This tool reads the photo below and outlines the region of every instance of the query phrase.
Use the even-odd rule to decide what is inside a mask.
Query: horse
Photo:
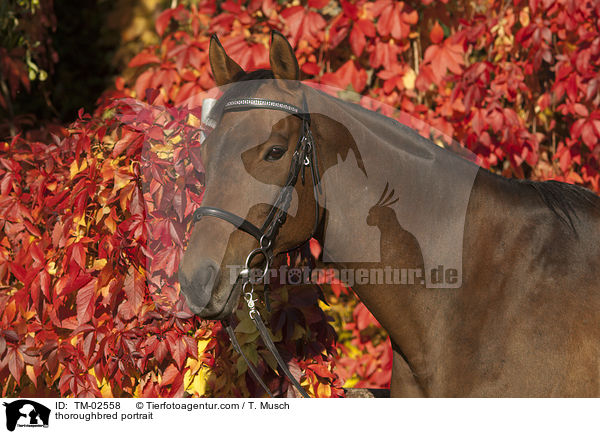
[[[285,253],[315,237],[323,246],[322,261],[340,273],[353,274],[352,288],[390,336],[393,352],[391,397],[600,397],[600,198],[585,188],[563,183],[510,179],[493,173],[441,147],[394,120],[301,83],[295,52],[282,34],[272,32],[269,56],[271,69],[246,72],[228,56],[215,35],[210,41],[209,58],[215,82],[224,89],[214,126],[200,150],[206,167],[203,203],[208,209],[195,223],[178,271],[181,287],[191,311],[202,318],[224,320],[235,311],[243,291],[229,277],[232,266],[262,267],[268,256]],[[278,225],[267,237],[261,224],[276,216]],[[308,129],[313,140],[297,159]],[[284,191],[288,192],[284,206],[279,199]],[[289,175],[297,167],[296,177]]]

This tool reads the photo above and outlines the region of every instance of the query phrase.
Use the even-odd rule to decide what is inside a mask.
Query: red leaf
[[[49,274],[46,270],[47,269],[43,269],[40,273],[40,286],[43,293],[47,300],[51,301],[50,290],[50,284],[51,278]]]
[[[365,35],[365,36],[372,37],[370,38],[375,37],[376,33],[375,27],[372,21],[365,19],[359,19],[356,23],[356,24]]]
[[[186,346],[182,338],[178,336],[174,339],[168,341],[172,356],[175,361],[180,369],[182,368],[185,362],[186,357],[187,353]]]
[[[286,9],[281,12],[281,16],[286,22],[289,28],[290,35],[292,39],[293,46],[297,46],[298,42],[301,40],[311,41],[316,37],[320,31],[324,29],[327,23],[321,15],[315,12],[306,10],[303,6],[294,6]]]
[[[598,137],[596,136],[592,122],[587,121],[583,126],[581,131],[581,135],[583,142],[589,147],[587,148],[593,149],[598,141]]]
[[[145,292],[145,278],[132,266],[130,266],[124,282],[124,290],[131,308],[135,314],[138,314],[143,304]]]
[[[424,58],[426,64],[430,64],[437,83],[439,84],[444,76],[445,76],[448,70],[456,74],[460,74],[462,71],[462,67],[464,64],[463,54],[464,54],[463,48],[461,45],[453,43],[450,39],[446,39],[442,45],[432,45],[426,49]]]
[[[168,352],[168,346],[166,340],[162,339],[164,340],[159,339],[159,342],[154,353],[154,357],[159,363],[162,362],[165,358]]]
[[[154,54],[146,51],[140,53],[133,57],[129,63],[128,67],[132,68],[145,65],[152,63],[160,63],[160,59]]]
[[[156,125],[154,125],[148,130],[147,130],[146,134],[151,138],[158,141],[161,141],[165,139],[165,134],[162,128]]]
[[[44,255],[38,243],[32,243],[30,247],[30,254],[34,261],[34,264],[44,264],[45,260]]]
[[[146,100],[147,100],[149,104],[153,104],[153,103],[156,98],[160,93],[161,92],[157,89],[151,88],[153,89],[146,89],[145,94]]]
[[[72,252],[71,256],[74,262],[83,270],[85,270],[86,253],[84,247],[81,243],[77,243],[73,245]]]
[[[358,329],[362,330],[366,328],[371,325],[378,327],[380,327],[378,322],[364,304],[359,303],[355,309],[354,315]]]
[[[359,93],[363,91],[366,85],[367,76],[366,72],[363,68],[357,69],[353,60],[349,60],[334,73],[327,73],[322,76],[321,81],[324,84],[337,87],[345,90],[350,85],[352,85],[353,90]]]
[[[432,43],[435,44],[439,44],[444,38],[444,34],[443,30],[438,21],[436,21],[436,22],[432,29],[430,33],[430,38]]]
[[[156,21],[156,30],[160,37],[163,35],[171,20],[176,12],[175,9],[167,9],[159,15]]]
[[[416,23],[418,16],[415,11],[408,13],[402,12],[404,6],[404,2],[394,2],[387,0],[380,0],[374,3],[374,14],[378,16],[377,27],[378,33],[382,36],[386,36],[391,35],[394,39],[398,39],[406,38],[410,32],[410,25]]]
[[[348,291],[345,285],[338,281],[332,281],[330,285],[331,289],[336,296],[339,297],[342,293],[347,295]]]
[[[134,88],[137,95],[141,96],[145,94],[145,89],[152,87],[153,79],[155,78],[156,74],[155,68],[152,67],[140,74],[136,81]]]
[[[310,366],[310,368],[314,373],[323,378],[330,379],[336,378],[335,377],[335,375],[329,370],[327,366],[322,365],[318,364],[314,364]]]
[[[583,105],[579,103],[575,103],[573,106],[574,112],[580,116],[582,117],[586,117],[589,116],[589,113],[587,108]]]
[[[83,287],[77,292],[76,300],[77,310],[77,321],[79,325],[80,325],[91,320],[94,310],[96,297],[95,296],[96,280],[97,279],[93,278]]]
[[[319,75],[319,74],[321,70],[319,65],[313,62],[307,62],[303,64],[301,68],[304,73],[311,75]]]
[[[350,44],[353,52],[358,58],[362,53],[366,44],[366,39],[364,34],[361,29],[357,26],[353,26],[352,30],[350,34]]]
[[[321,253],[322,249],[318,241],[313,238],[312,237],[309,243],[310,249],[312,256],[316,259],[318,259]]]
[[[162,377],[161,386],[163,386],[170,385],[174,383],[178,376],[182,376],[179,370],[172,364],[170,364],[165,370]]]
[[[17,348],[13,347],[9,348],[7,353],[8,363],[9,370],[12,376],[14,377],[18,384],[20,384],[20,380],[24,367],[24,361],[22,353]]]
[[[152,266],[154,270],[163,270],[166,276],[173,276],[176,272],[179,265],[181,252],[180,248],[176,246],[171,246],[166,248],[163,248],[155,254],[154,259]]]
[[[485,117],[484,113],[481,113],[485,110],[481,109],[475,109],[475,112],[471,120],[471,124],[474,131],[477,135],[481,135],[481,134],[486,127],[485,121]]]
[[[398,45],[394,44],[387,43],[380,40],[376,40],[375,47],[372,51],[369,60],[373,68],[377,68],[382,66],[387,70],[392,70],[394,66],[397,62],[397,55],[399,51]]]
[[[318,9],[322,9],[323,8],[329,4],[330,0],[308,0],[308,6],[314,8]]]
[[[38,228],[32,224],[27,220],[25,220],[24,223],[25,227],[27,228],[30,233],[38,237],[41,237],[41,234]]]
[[[183,335],[182,338],[187,348],[187,352],[191,357],[198,358],[198,345],[196,340],[192,337],[187,335]]]

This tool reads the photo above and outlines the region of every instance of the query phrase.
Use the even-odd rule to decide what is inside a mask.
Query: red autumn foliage
[[[199,145],[197,122],[201,93],[213,86],[206,54],[210,35],[216,32],[230,55],[245,68],[268,67],[269,31],[277,28],[292,41],[305,78],[356,91],[366,97],[358,101],[375,109],[373,100],[396,107],[458,141],[477,154],[484,166],[508,176],[576,182],[599,192],[600,134],[600,3],[571,0],[489,1],[485,9],[465,1],[307,1],[291,5],[270,0],[224,1],[205,0],[189,7],[181,6],[161,12],[155,25],[161,43],[147,48],[130,61],[133,79],[118,78],[93,115],[82,114],[69,128],[45,142],[19,136],[0,144],[0,367],[2,395],[125,396],[244,395],[261,394],[223,336],[219,324],[192,318],[180,297],[175,272],[194,210],[202,200],[201,179],[203,168],[193,152]],[[314,286],[273,288],[271,322],[276,343],[291,360],[290,367],[314,396],[343,396],[342,384],[380,388],[390,384],[391,348],[379,325],[342,284]],[[242,346],[274,390],[290,394],[289,385],[275,374],[274,363],[242,310],[237,328]],[[308,249],[287,259],[299,263],[319,254],[314,242]],[[143,110],[120,98],[133,98],[146,102]],[[446,137],[431,137],[442,144]],[[156,176],[168,169],[170,176]]]

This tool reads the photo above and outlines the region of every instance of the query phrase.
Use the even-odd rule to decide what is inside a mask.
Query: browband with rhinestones
[[[224,106],[224,111],[229,111],[253,109],[267,109],[280,110],[296,116],[303,120],[310,122],[310,116],[298,107],[284,102],[271,100],[260,98],[241,98],[228,101]]]

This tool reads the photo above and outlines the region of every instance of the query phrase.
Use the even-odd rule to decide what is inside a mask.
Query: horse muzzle
[[[219,297],[215,297],[213,293],[219,285],[220,279],[220,273],[218,264],[213,260],[205,258],[200,260],[192,270],[188,271],[181,266],[179,270],[179,280],[181,289],[185,297],[190,310],[204,319],[205,317],[204,313],[209,314],[214,314],[215,309],[214,305],[218,303]]]

